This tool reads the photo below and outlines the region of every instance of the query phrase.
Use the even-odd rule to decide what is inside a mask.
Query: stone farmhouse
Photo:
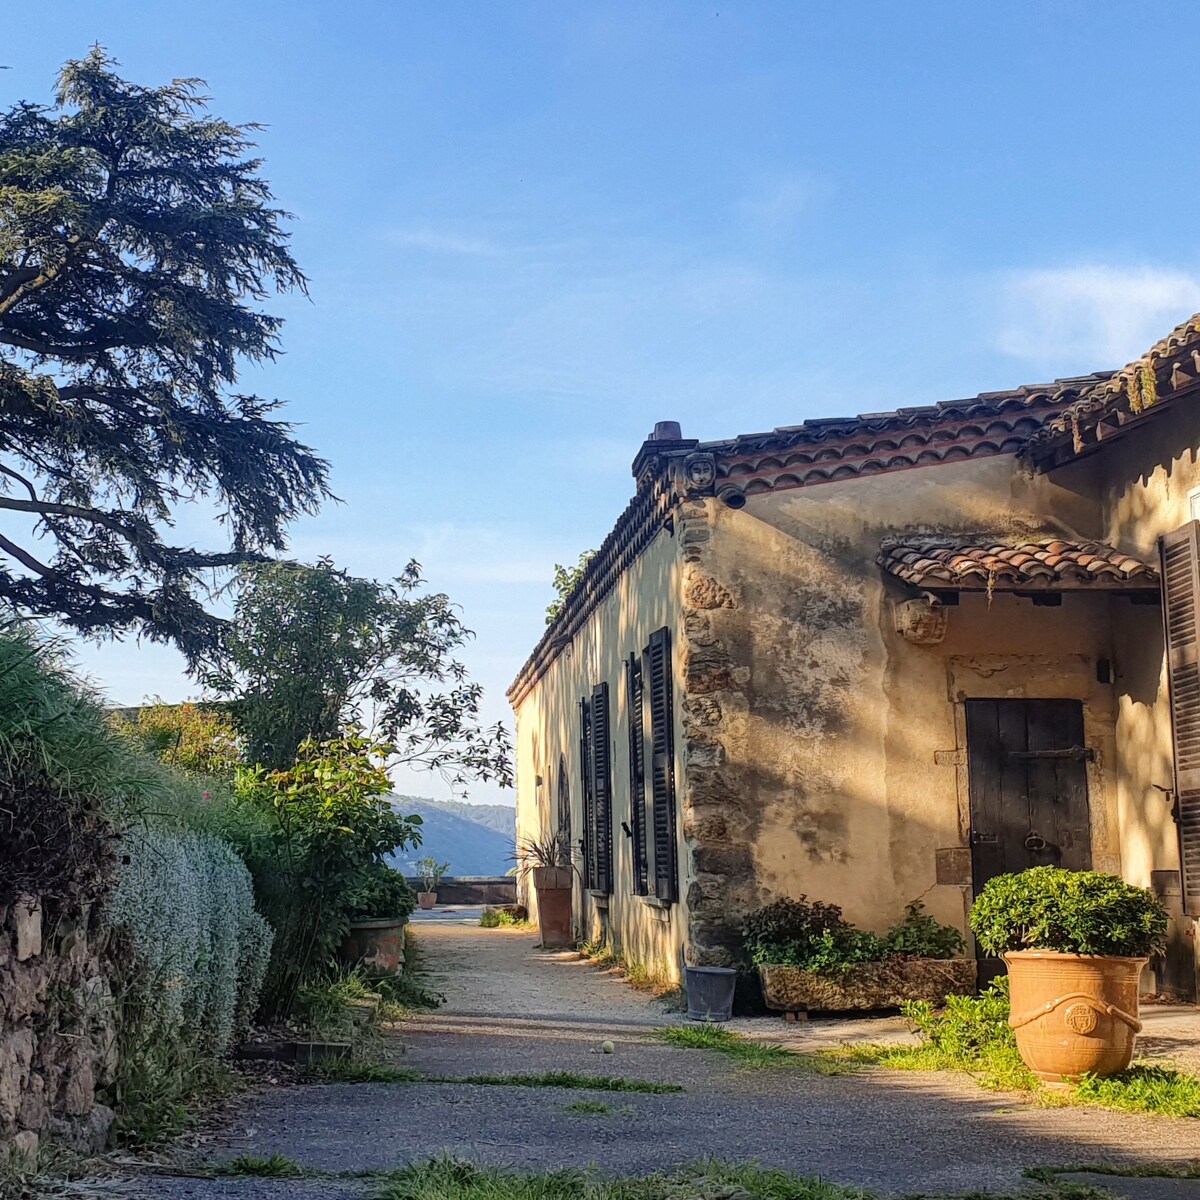
[[[581,937],[605,936],[625,957],[676,979],[683,965],[736,964],[745,913],[775,898],[800,895],[840,904],[854,923],[882,931],[918,896],[936,918],[964,930],[973,895],[991,875],[1041,863],[1104,870],[1155,890],[1173,912],[1171,947],[1146,986],[1194,997],[1197,977],[1192,918],[1200,904],[1200,313],[1122,370],[914,408],[827,420],[704,444],[661,422],[633,460],[636,493],[508,692],[516,714],[519,837],[565,831],[579,855],[574,911]]]

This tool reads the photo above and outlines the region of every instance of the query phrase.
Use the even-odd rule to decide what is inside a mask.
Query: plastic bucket
[[[686,986],[688,1002],[688,1018],[692,1020],[720,1022],[728,1021],[731,1017],[737,974],[736,969],[720,967],[685,967]]]

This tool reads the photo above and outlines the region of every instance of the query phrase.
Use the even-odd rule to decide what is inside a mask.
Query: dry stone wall
[[[87,1154],[104,1147],[113,1117],[112,1110],[96,1101],[96,1091],[112,1083],[117,1063],[117,1024],[106,954],[106,938],[93,911],[86,911],[74,919],[54,917],[36,899],[26,898],[0,910],[0,1157],[32,1158],[43,1138]]]

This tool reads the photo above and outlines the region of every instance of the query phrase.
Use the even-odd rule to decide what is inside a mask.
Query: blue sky
[[[394,575],[412,555],[479,634],[466,656],[494,719],[508,715],[502,692],[542,631],[553,565],[599,543],[630,494],[632,455],[656,420],[679,419],[686,435],[712,439],[832,415],[923,403],[1122,364],[1200,305],[1200,253],[1192,229],[1200,168],[1187,132],[1198,94],[1185,54],[1200,30],[1195,3],[772,3],[356,2],[352,0],[46,0],[3,6],[0,35],[0,102],[48,98],[57,66],[100,40],[137,82],[202,76],[222,117],[267,124],[259,143],[280,204],[295,213],[294,251],[312,280],[311,299],[283,298],[285,358],[248,378],[255,390],[284,398],[305,439],[332,460],[340,504],[294,527],[293,553],[308,560],[326,552],[357,574]],[[172,651],[128,643],[81,650],[81,663],[116,700],[193,693]],[[436,781],[399,779],[405,790],[444,795]],[[182,514],[181,530],[203,540],[202,516]],[[475,800],[507,798],[479,787]]]

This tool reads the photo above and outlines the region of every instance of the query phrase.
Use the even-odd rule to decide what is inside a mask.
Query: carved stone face
[[[923,598],[899,602],[895,607],[896,631],[908,642],[919,645],[939,644],[945,637],[949,613],[939,604],[933,604]]]
[[[691,455],[685,461],[685,473],[689,486],[696,488],[706,488],[712,486],[716,478],[716,471],[715,462],[711,455]]]

